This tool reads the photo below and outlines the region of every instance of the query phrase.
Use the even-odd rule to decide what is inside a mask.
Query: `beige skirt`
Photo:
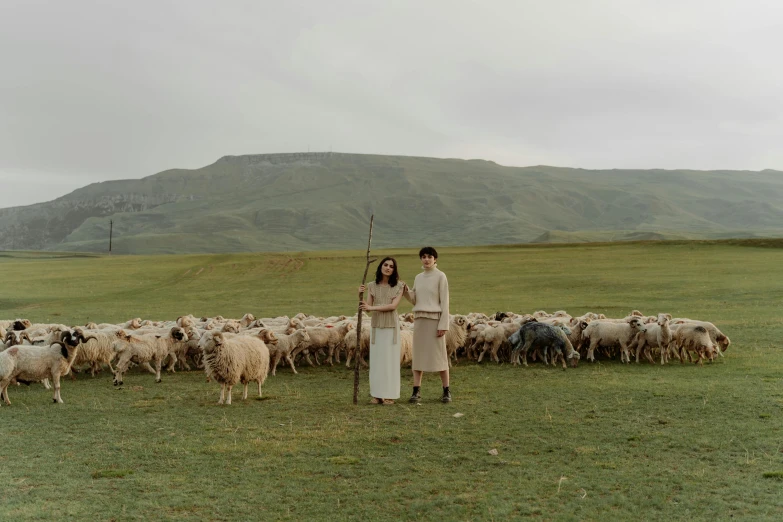
[[[417,371],[432,372],[439,372],[449,369],[446,348],[445,336],[437,337],[438,325],[439,320],[419,317],[414,320],[413,344],[412,349],[412,369]]]

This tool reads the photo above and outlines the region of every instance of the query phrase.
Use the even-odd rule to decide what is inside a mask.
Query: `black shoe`
[[[443,403],[448,403],[452,402],[452,398],[450,392],[451,391],[446,390],[448,391],[444,391],[441,401]]]
[[[420,392],[414,392],[409,399],[409,403],[418,403],[421,401],[421,397]]]

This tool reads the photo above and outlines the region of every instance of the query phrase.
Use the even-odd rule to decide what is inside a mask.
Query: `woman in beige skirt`
[[[367,300],[361,303],[362,310],[372,312],[371,324],[369,381],[373,404],[392,404],[400,395],[400,363],[401,355],[399,319],[396,310],[403,294],[405,283],[399,280],[396,259],[386,256],[378,265],[375,281],[359,288],[359,292],[368,291]]]
[[[423,372],[440,372],[443,389],[442,402],[447,403],[452,401],[449,385],[449,367],[445,339],[445,335],[449,327],[449,300],[448,281],[444,273],[437,269],[437,251],[432,247],[423,247],[419,253],[423,271],[415,277],[413,290],[405,286],[404,295],[413,304],[414,322],[413,347],[412,346],[413,392],[408,402],[416,403],[421,401],[420,390]]]

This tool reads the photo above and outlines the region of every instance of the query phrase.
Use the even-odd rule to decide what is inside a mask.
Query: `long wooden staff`
[[[354,379],[353,402],[354,406],[358,404],[359,385],[359,375],[362,346],[362,322],[363,310],[359,304],[358,313],[358,318],[356,331],[357,339],[357,348],[354,372]],[[374,214],[371,216],[368,242],[366,254],[366,265],[361,285],[365,285],[368,271],[370,266],[377,259],[370,259],[370,254]],[[363,302],[364,292],[359,293],[359,302]]]

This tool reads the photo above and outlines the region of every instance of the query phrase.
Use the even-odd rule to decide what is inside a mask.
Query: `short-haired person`
[[[399,319],[396,310],[403,295],[405,283],[399,280],[396,260],[391,257],[384,257],[377,266],[375,281],[359,287],[359,292],[367,291],[367,299],[359,304],[364,311],[372,312],[371,323],[369,381],[373,404],[394,404],[394,399],[400,398],[400,362],[401,356]]]
[[[420,388],[423,372],[440,372],[443,389],[442,402],[447,403],[452,401],[449,385],[449,368],[446,348],[445,335],[449,327],[449,293],[447,276],[437,268],[437,251],[432,247],[421,248],[419,255],[424,270],[415,277],[413,290],[405,286],[404,295],[413,304],[414,324],[413,347],[412,345],[413,393],[408,402],[416,403],[421,401]]]

